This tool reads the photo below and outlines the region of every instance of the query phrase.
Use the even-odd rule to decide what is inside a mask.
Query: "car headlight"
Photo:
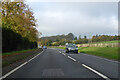
[[[71,50],[71,48],[67,48],[70,50]]]

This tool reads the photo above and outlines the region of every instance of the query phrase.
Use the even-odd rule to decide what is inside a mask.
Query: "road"
[[[8,76],[6,77],[9,78],[96,78],[96,79],[100,78],[100,80],[108,79],[106,80],[108,80],[112,78],[118,78],[118,63],[114,61],[109,60],[102,58],[89,55],[87,55],[83,53],[73,54],[74,53],[66,54],[64,50],[60,49],[49,48],[45,50],[38,56],[14,72]]]

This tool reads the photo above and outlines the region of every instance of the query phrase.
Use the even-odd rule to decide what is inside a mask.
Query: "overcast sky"
[[[32,10],[33,10],[35,18],[37,19],[37,28],[41,33],[42,31],[42,36],[50,36],[62,34],[67,34],[71,32],[72,33],[76,35],[76,36],[81,35],[87,35],[90,33],[91,35],[96,34],[109,34],[113,35],[118,34],[118,3],[116,2],[27,2],[27,3]]]

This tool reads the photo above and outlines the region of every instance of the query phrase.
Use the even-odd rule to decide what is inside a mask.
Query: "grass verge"
[[[27,49],[27,50],[15,51],[10,52],[2,53],[2,56],[13,55],[19,53],[27,52],[32,51],[37,49]]]
[[[118,53],[119,51],[118,50],[120,50],[120,48],[118,49],[118,47],[79,47],[78,50],[79,52],[92,55],[98,56],[110,59],[118,61],[119,60],[120,62],[120,58],[118,58]],[[54,48],[65,49],[65,47],[51,47],[49,48]]]
[[[41,52],[43,50],[41,49],[31,49],[27,50],[17,51],[7,53],[3,53],[2,58],[2,66],[4,67],[9,65],[20,61],[30,56],[35,55]]]
[[[119,51],[118,47],[79,47],[79,52],[93,55],[102,57],[114,60],[118,60],[116,61],[120,60],[118,57],[118,49]]]

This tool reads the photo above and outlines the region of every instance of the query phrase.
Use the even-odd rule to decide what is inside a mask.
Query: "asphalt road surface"
[[[13,72],[8,76],[5,78],[100,78],[104,80],[104,79],[108,80],[112,78],[118,78],[118,62],[102,58],[94,56],[83,54],[85,53],[72,54],[74,53],[65,53],[65,51],[61,49],[60,49],[48,48],[50,49],[45,49],[42,53],[26,64]]]

